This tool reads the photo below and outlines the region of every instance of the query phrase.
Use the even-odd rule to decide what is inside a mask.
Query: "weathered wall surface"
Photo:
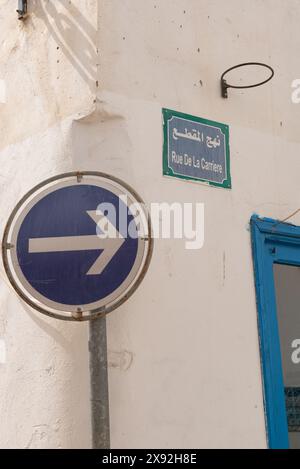
[[[299,207],[299,119],[300,107],[291,103],[291,82],[300,75],[298,63],[300,7],[299,1],[267,0],[246,1],[186,0],[138,1],[107,0],[102,2],[99,33],[103,52],[100,64],[101,99],[110,105],[116,114],[124,116],[125,120],[114,123],[119,145],[110,151],[108,141],[99,144],[92,165],[104,158],[102,167],[124,178],[138,190],[148,203],[154,201],[205,202],[205,246],[199,251],[186,251],[182,242],[157,241],[150,270],[143,284],[129,302],[109,317],[109,345],[112,350],[126,350],[132,354],[132,365],[126,370],[115,368],[110,371],[110,402],[112,441],[113,447],[265,447],[266,443],[252,264],[248,223],[252,213],[283,219]],[[161,107],[169,108],[229,124],[231,136],[232,191],[215,189],[162,177],[162,134]],[[229,100],[220,99],[219,79],[223,71],[236,64],[254,60],[274,65],[276,76],[270,85],[247,91],[229,91]],[[248,70],[250,81],[262,77],[257,70]],[[292,222],[300,223],[299,214]],[[115,159],[106,161],[108,153]],[[130,139],[125,139],[124,126]]]
[[[5,83],[6,97],[0,105],[0,225],[1,235],[10,212],[22,195],[39,182],[51,176],[74,168],[72,157],[72,123],[78,114],[91,107],[95,98],[97,59],[97,1],[28,1],[30,14],[26,21],[19,22],[15,10],[18,2],[0,0],[0,79]],[[0,330],[1,350],[6,349],[6,360],[0,364],[0,447],[35,448],[91,447],[89,406],[88,339],[87,325],[65,323],[49,319],[29,310],[17,297],[10,287],[1,265],[0,276]]]
[[[183,241],[157,240],[150,269],[143,283],[131,299],[108,318],[111,437],[113,447],[266,447],[253,274],[248,223],[252,212],[283,219],[298,208],[299,141],[298,122],[300,107],[291,104],[291,83],[298,75],[298,65],[300,8],[298,0],[253,0],[250,5],[247,0],[168,0],[30,1],[30,15],[26,22],[19,23],[10,1],[0,0],[0,78],[6,82],[6,104],[0,104],[1,137],[0,142],[0,223],[1,231],[13,206],[29,188],[49,176],[71,169],[89,169],[105,171],[123,179],[134,187],[147,202],[205,202],[205,246],[199,251],[185,251]],[[10,288],[1,267],[0,304],[0,339],[4,341],[7,353],[6,363],[0,364],[0,447],[88,447],[90,443],[87,330],[83,324],[70,325],[41,317],[24,306]],[[231,138],[232,192],[164,178],[162,174],[162,106],[230,124]],[[271,63],[276,70],[276,77],[270,85],[250,91],[241,92],[231,91],[228,101],[220,99],[219,77],[227,67],[249,60]]]

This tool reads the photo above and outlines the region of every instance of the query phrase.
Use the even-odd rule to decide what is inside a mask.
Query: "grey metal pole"
[[[91,385],[91,408],[92,430],[92,445],[93,449],[110,449],[110,435],[109,412],[108,370],[107,363],[107,344],[106,317],[95,319],[89,322],[89,358]]]

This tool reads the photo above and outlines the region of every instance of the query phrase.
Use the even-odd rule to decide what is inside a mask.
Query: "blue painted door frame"
[[[275,263],[300,266],[300,227],[265,218],[260,218],[256,215],[251,218],[252,247],[254,266],[257,304],[261,359],[263,379],[265,412],[267,432],[269,447],[273,449],[284,449],[289,448],[288,428],[287,421],[282,366],[279,333],[276,308],[276,302],[273,267]]]

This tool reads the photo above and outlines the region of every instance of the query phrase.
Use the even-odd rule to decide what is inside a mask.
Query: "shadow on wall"
[[[31,12],[42,20],[45,24],[50,34],[71,64],[77,71],[81,77],[89,86],[92,92],[95,92],[97,76],[97,31],[91,23],[85,18],[80,10],[72,3],[68,0],[35,0],[29,4],[29,14]]]
[[[53,407],[46,416],[46,421],[43,420],[43,428],[44,438],[35,433],[41,425],[34,424],[33,417],[28,420],[27,425],[31,424],[33,436],[27,444],[26,448],[42,448],[46,449],[55,447],[69,449],[75,448],[86,449],[91,448],[90,407],[90,383],[88,353],[88,333],[87,324],[81,323],[67,323],[53,319],[52,320],[32,310],[22,303],[23,307],[33,323],[31,333],[34,331],[35,342],[33,350],[37,350],[37,343],[40,348],[40,352],[38,358],[31,353],[31,359],[28,365],[20,370],[17,380],[26,379],[29,372],[33,383],[28,382],[26,386],[29,390],[31,385],[35,387],[31,394],[36,398],[34,405],[45,418],[45,405],[42,397],[36,396],[36,387],[50,386],[51,390],[45,390],[44,394],[53,399]],[[28,340],[26,349],[30,353],[31,345]],[[17,399],[21,400],[21,394],[17,392]],[[60,422],[56,429],[56,422]]]

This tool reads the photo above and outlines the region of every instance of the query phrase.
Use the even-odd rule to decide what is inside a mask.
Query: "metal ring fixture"
[[[222,97],[224,98],[228,98],[228,88],[239,89],[245,89],[257,87],[265,84],[271,80],[274,76],[275,73],[273,68],[270,66],[266,64],[257,62],[247,62],[249,63],[245,63],[239,64],[230,68],[223,73],[221,77],[221,85]],[[258,66],[266,68],[270,70],[271,74],[267,79],[261,82],[254,84],[250,85],[238,86],[229,84],[225,79],[225,75],[229,73],[231,71],[246,66]]]

